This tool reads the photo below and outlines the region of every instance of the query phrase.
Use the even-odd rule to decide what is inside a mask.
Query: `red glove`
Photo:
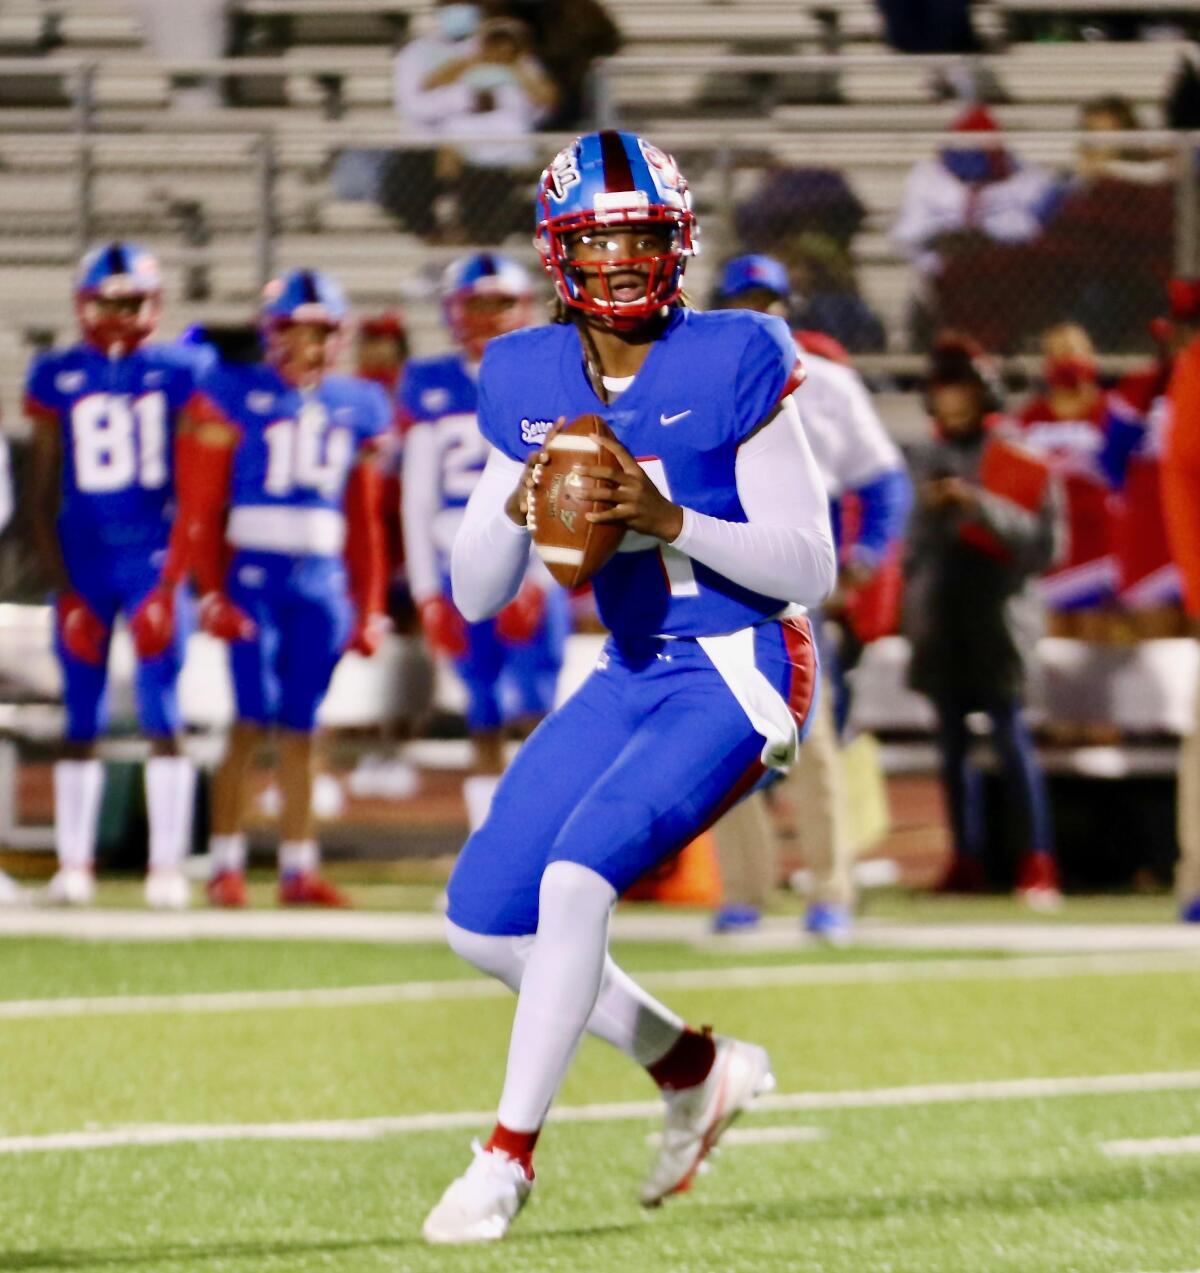
[[[165,584],[159,584],[146,596],[130,618],[129,627],[138,658],[144,660],[156,658],[162,654],[170,647],[174,633],[174,588]]]
[[[378,651],[391,625],[386,615],[378,612],[371,612],[358,617],[346,647],[346,652],[354,652],[366,657],[371,657]]]
[[[245,612],[222,593],[210,592],[203,597],[200,604],[200,621],[202,629],[209,634],[223,641],[239,641],[252,639],[257,634],[257,626]]]
[[[543,589],[532,581],[525,581],[514,599],[497,614],[496,621],[496,632],[500,639],[509,644],[524,645],[532,641],[543,621],[546,609],[546,598]]]
[[[81,661],[98,667],[106,658],[109,629],[79,593],[70,590],[59,594],[56,600],[56,619],[61,640],[69,654]]]
[[[468,646],[465,621],[449,599],[439,596],[430,598],[419,604],[420,617],[426,641],[432,651],[453,658],[461,657],[467,653]]]

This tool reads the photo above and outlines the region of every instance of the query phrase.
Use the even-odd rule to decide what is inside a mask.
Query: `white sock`
[[[59,760],[54,766],[55,841],[60,867],[91,869],[94,861],[98,823],[104,778],[103,763],[95,757],[84,760]]]
[[[211,835],[209,841],[209,854],[213,876],[228,871],[242,873],[245,869],[247,854],[246,836],[241,833],[224,835]]]
[[[154,756],[147,761],[144,770],[144,780],[149,826],[149,869],[159,871],[178,871],[190,849],[195,785],[195,770],[190,760],[182,756]]]
[[[648,1066],[661,1059],[675,1043],[685,1028],[684,1021],[635,983],[610,957],[606,956],[599,995],[586,1025],[587,1032],[605,1041],[642,1066]],[[473,933],[447,921],[449,944],[456,953],[477,968],[501,981],[514,991],[519,991],[534,941],[534,936],[493,936]]]
[[[497,1121],[513,1131],[534,1131],[541,1127],[587,1025],[600,990],[607,949],[609,918],[617,893],[599,874],[578,864],[560,861],[551,863],[542,876],[539,899],[539,925],[522,978],[512,1030],[505,1081]]]
[[[278,861],[280,874],[287,875],[315,872],[319,864],[319,850],[315,840],[306,840],[302,841],[285,841],[280,844]]]
[[[462,791],[467,811],[469,828],[473,832],[479,829],[487,819],[493,797],[500,781],[499,775],[474,775],[464,779]]]

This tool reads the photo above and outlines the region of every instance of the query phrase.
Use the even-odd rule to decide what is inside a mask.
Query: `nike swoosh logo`
[[[660,424],[664,426],[668,426],[692,414],[691,408],[682,412],[669,416],[665,414],[660,414]]]

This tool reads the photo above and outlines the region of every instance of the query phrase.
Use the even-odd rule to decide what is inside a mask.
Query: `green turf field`
[[[585,1044],[559,1101],[565,1117],[544,1134],[535,1196],[501,1250],[430,1250],[418,1238],[423,1214],[467,1161],[471,1136],[485,1133],[499,1086],[511,1006],[438,947],[331,942],[82,942],[0,939],[0,1270],[393,1270],[811,1270],[815,1273],[1036,1273],[1180,1273],[1200,1269],[1200,1152],[1144,1157],[1114,1157],[1109,1142],[1200,1136],[1200,956],[1142,956],[1137,975],[1075,957],[1022,976],[1022,959],[877,952],[725,954],[679,946],[626,945],[619,955],[693,1020],[763,1042],[772,1052],[780,1089],[766,1109],[748,1116],[691,1193],[650,1214],[635,1205],[635,1187],[652,1151],[654,1088],[640,1072],[596,1043]],[[399,987],[421,981],[420,1000],[295,1004],[272,997],[274,991]],[[215,1005],[194,996],[233,991],[264,995]],[[127,998],[92,1012],[70,996]],[[48,1148],[36,1138],[78,1133],[70,1147]],[[1047,1088],[1012,1087],[1010,1080],[1056,1080]],[[840,965],[840,983],[823,982],[826,963]],[[634,1102],[618,1111],[582,1107]]]

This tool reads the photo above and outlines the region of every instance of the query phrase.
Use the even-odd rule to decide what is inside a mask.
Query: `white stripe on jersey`
[[[237,548],[253,551],[273,552],[297,556],[310,555],[336,557],[343,553],[346,537],[345,518],[340,510],[325,508],[309,508],[275,505],[247,505],[235,507],[230,514],[227,529],[227,539]]]

